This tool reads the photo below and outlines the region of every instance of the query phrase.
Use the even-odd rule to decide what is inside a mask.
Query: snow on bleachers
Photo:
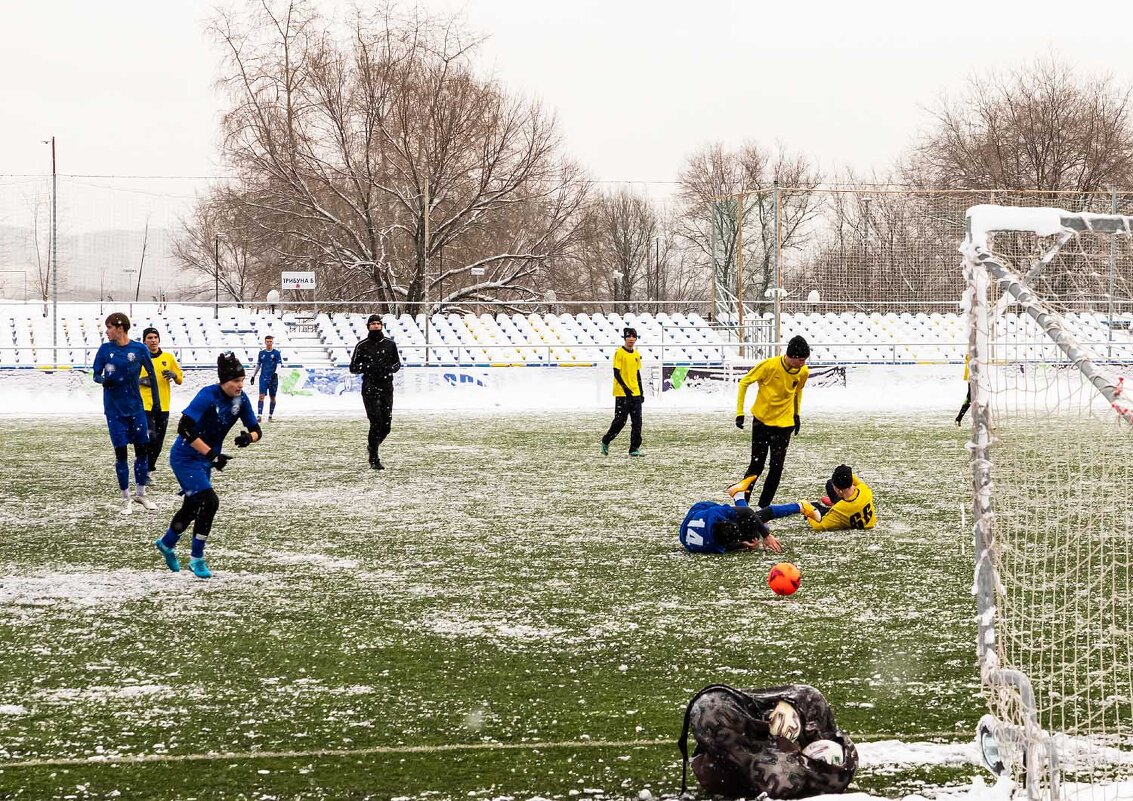
[[[639,346],[645,360],[698,364],[719,364],[739,357],[734,334],[696,313],[676,311],[632,312],[624,313],[447,313],[430,316],[427,334],[423,315],[384,315],[385,333],[397,342],[405,365],[540,364],[607,363],[622,342],[622,328],[631,325],[639,331]],[[356,343],[366,336],[366,314],[324,311],[316,315],[274,314],[257,309],[223,308],[217,318],[211,306],[196,307],[135,304],[129,310],[133,324],[131,335],[140,339],[142,329],[151,324],[161,332],[163,348],[174,353],[185,367],[212,368],[218,351],[231,348],[247,365],[253,361],[267,334],[273,334],[281,351],[297,336],[302,348],[314,347],[326,352],[296,360],[346,367]],[[967,333],[959,314],[911,313],[808,312],[782,315],[779,329],[785,339],[802,333],[812,345],[812,362],[878,363],[963,360]],[[58,359],[53,358],[51,317],[44,317],[44,303],[0,305],[0,368],[24,368],[60,364],[89,365],[104,336],[103,319],[118,306],[87,304],[59,304]],[[1131,345],[1133,335],[1103,314],[1085,313],[1067,316],[1067,326],[1082,342]],[[1043,336],[1029,317],[1008,312],[999,321],[1019,358],[1048,358],[1043,349],[1032,345]],[[755,323],[769,326],[773,318],[766,314],[750,318]],[[299,326],[313,326],[315,336],[301,335]]]

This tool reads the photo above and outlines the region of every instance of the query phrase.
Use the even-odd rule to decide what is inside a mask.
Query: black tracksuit
[[[390,432],[391,427],[393,400],[393,374],[402,369],[396,344],[379,331],[370,331],[368,336],[357,344],[351,360],[349,372],[363,375],[362,395],[370,425],[368,437],[369,460],[372,465],[379,460],[378,448]]]

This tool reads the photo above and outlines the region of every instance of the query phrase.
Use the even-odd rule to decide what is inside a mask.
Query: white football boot
[[[134,495],[133,500],[145,509],[151,511],[157,510],[157,505],[145,495]]]

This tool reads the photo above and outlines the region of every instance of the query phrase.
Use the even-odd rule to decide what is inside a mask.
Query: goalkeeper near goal
[[[876,511],[874,497],[871,488],[855,474],[850,466],[842,464],[835,468],[825,486],[826,496],[813,506],[821,513],[820,519],[808,518],[808,522],[812,529],[826,531],[853,529],[872,529],[876,523]]]

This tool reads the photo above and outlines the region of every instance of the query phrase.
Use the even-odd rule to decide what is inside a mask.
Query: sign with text
[[[315,289],[316,285],[315,272],[291,272],[285,271],[281,273],[282,279],[282,289],[287,290],[292,290]]]

